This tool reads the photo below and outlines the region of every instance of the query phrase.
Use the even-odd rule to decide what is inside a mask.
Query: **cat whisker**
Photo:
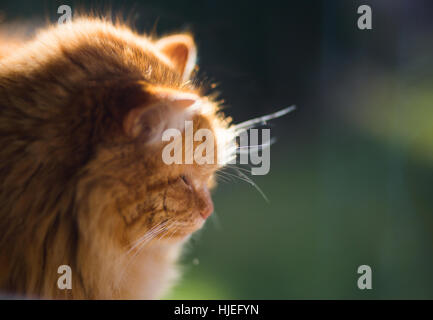
[[[135,249],[137,249],[133,255],[128,259],[127,263],[123,268],[122,274],[120,275],[120,279],[123,279],[125,272],[127,272],[128,268],[145,246],[148,243],[162,232],[167,228],[166,226],[170,219],[162,222],[154,226],[150,229],[141,237],[137,240],[136,240],[134,244],[122,257],[127,256]]]
[[[164,229],[164,231],[159,234],[158,238],[156,238],[157,241],[161,240],[163,236],[165,236],[168,232],[168,230],[172,228],[174,225],[175,227],[176,222],[172,222],[168,227]]]
[[[244,181],[256,188],[256,189],[261,195],[264,199],[265,201],[269,203],[269,199],[267,197],[258,185],[251,180],[250,178],[240,171],[237,171],[238,175],[233,174],[226,172],[225,173],[225,174],[239,179],[240,180]]]
[[[250,170],[247,169],[239,166],[230,164],[227,164],[224,166],[235,170],[241,170],[247,173],[250,173]],[[226,168],[222,168],[223,171]]]
[[[241,146],[236,149],[237,154],[249,154],[253,151],[256,152],[260,150],[263,150],[270,147],[270,146],[276,142],[276,140],[277,139],[273,138],[267,143],[259,145],[247,146]],[[247,150],[244,150],[245,149]]]
[[[171,240],[175,233],[177,232],[178,228],[179,227],[174,227],[172,232],[169,234],[168,239],[169,240]]]
[[[238,124],[234,125],[235,132],[239,134],[242,132],[247,130],[257,125],[258,124],[262,124],[262,125],[266,124],[267,121],[277,118],[281,117],[295,110],[297,106],[293,105],[288,107],[287,107],[276,112],[266,115],[242,122]]]
[[[157,224],[145,232],[145,234],[137,239],[128,251],[121,256],[123,257],[128,256],[135,249],[137,249],[135,253],[129,258],[128,262],[124,268],[123,267],[123,272],[120,278],[122,279],[124,274],[127,270],[132,261],[133,261],[138,254],[145,245],[145,244],[151,240],[161,232],[164,230],[165,226],[168,222],[170,220],[165,220],[158,224]]]
[[[157,237],[162,235],[163,233],[167,231],[167,229],[171,227],[171,225],[167,226],[166,224],[170,221],[168,220],[167,220],[158,225],[161,227],[156,230],[152,231],[152,233],[147,237],[138,243],[135,247],[139,246],[138,247],[138,248],[134,254],[129,260],[127,266],[124,268],[126,269],[145,247],[149,242]],[[162,226],[160,225],[165,224]],[[149,232],[148,230],[147,235]],[[161,237],[157,238],[160,239]]]
[[[215,173],[217,176],[218,177],[222,179],[222,181],[226,182],[230,182],[230,178],[229,180],[228,178],[223,176],[222,173],[223,172],[215,172]]]
[[[244,149],[248,149],[263,148],[267,147],[274,143],[274,141],[271,141],[271,142],[259,145],[256,145],[240,146],[236,148],[237,150]]]
[[[142,237],[138,238],[127,252],[126,254],[128,254],[132,251],[139,245],[144,241],[146,241],[146,239],[152,238],[154,234],[159,232],[159,231],[165,227],[169,220],[166,220],[162,222],[161,223],[154,226],[145,233]]]
[[[220,171],[219,174],[222,178],[223,177],[229,181],[227,182],[231,182],[234,181],[233,177],[229,175],[228,175],[226,171]]]

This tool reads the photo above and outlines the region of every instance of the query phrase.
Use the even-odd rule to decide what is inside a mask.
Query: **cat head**
[[[219,111],[218,104],[204,94],[192,75],[196,65],[196,47],[191,34],[179,34],[153,39],[135,33],[124,26],[114,26],[106,22],[76,18],[74,22],[52,28],[38,35],[35,41],[26,48],[27,55],[35,52],[33,60],[24,59],[19,53],[3,61],[5,66],[17,62],[12,60],[22,58],[21,65],[27,77],[21,82],[29,87],[27,93],[38,106],[32,110],[42,115],[44,120],[33,127],[33,135],[40,137],[32,149],[36,154],[34,158],[60,171],[65,183],[76,182],[74,206],[80,233],[92,243],[95,234],[104,234],[107,238],[130,248],[141,238],[161,242],[180,241],[201,227],[214,209],[209,189],[214,185],[214,173],[232,156],[233,148],[228,152],[234,137],[230,130],[230,120]],[[195,152],[204,157],[207,161],[195,161]],[[176,151],[178,161],[166,161],[164,154],[172,160]],[[196,150],[206,140],[206,148]],[[192,153],[193,160],[187,160]]]

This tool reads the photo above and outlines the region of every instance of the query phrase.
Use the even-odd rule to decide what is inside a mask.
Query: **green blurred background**
[[[220,183],[214,194],[215,212],[203,230],[195,235],[187,247],[182,262],[184,273],[182,280],[167,298],[182,299],[346,299],[433,298],[433,2],[425,0],[361,1],[232,1],[212,0],[190,1],[102,1],[94,2],[1,0],[0,8],[4,21],[58,19],[57,6],[68,3],[72,8],[110,9],[117,14],[121,12],[133,19],[139,31],[154,31],[159,35],[169,32],[189,30],[195,34],[199,50],[200,77],[210,84],[216,83],[226,106],[226,112],[239,122],[294,104],[299,107],[295,113],[272,122],[271,135],[279,140],[271,147],[271,170],[268,175],[251,177],[269,198],[269,203],[250,185],[238,179]],[[373,30],[357,29],[357,7],[363,4],[371,5],[373,15]],[[357,268],[364,264],[371,266],[373,273],[373,290],[359,290]]]

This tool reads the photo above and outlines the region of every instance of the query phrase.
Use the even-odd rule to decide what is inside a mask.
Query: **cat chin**
[[[174,232],[172,232],[168,231],[166,237],[162,239],[170,243],[175,242],[182,242],[188,240],[191,235],[195,232],[201,229],[206,221],[206,219],[205,219],[200,216],[197,218],[192,222],[190,224],[178,229]]]

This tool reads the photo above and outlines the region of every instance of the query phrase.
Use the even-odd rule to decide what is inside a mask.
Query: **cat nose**
[[[205,219],[207,219],[212,213],[214,209],[212,201],[209,202],[209,203],[204,206],[200,209],[200,215]]]
[[[207,219],[210,216],[214,210],[213,202],[211,198],[209,190],[206,188],[204,188],[201,193],[200,201],[199,206],[199,212],[203,219]]]

